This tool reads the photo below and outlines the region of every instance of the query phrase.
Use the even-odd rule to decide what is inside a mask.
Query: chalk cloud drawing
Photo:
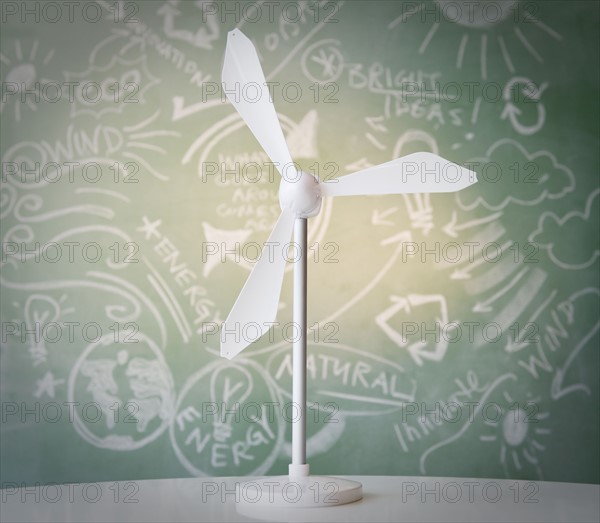
[[[546,200],[558,200],[575,189],[575,178],[572,172],[567,166],[560,164],[552,153],[544,150],[530,153],[519,143],[511,139],[501,139],[492,144],[483,158],[477,158],[464,163],[472,166],[477,173],[480,181],[476,192],[469,188],[456,194],[458,205],[464,210],[471,210],[481,206],[493,212],[503,210],[510,205],[534,206]]]
[[[596,189],[589,195],[583,211],[570,211],[560,218],[556,213],[549,211],[543,213],[539,218],[537,227],[529,236],[529,241],[537,244],[540,248],[545,250],[553,263],[564,270],[580,270],[588,268],[594,265],[600,255],[597,242],[598,230],[598,224],[600,220],[600,189]],[[569,242],[580,239],[575,246]]]
[[[258,364],[250,360],[238,360],[234,363],[217,360],[194,373],[183,386],[177,401],[174,418],[169,430],[170,440],[178,460],[189,473],[195,476],[216,476],[235,471],[235,475],[264,475],[273,464],[281,450],[285,431],[282,413],[282,402],[271,378]]]
[[[68,383],[68,399],[72,402],[76,401],[73,427],[82,438],[96,447],[119,451],[130,451],[144,446],[157,438],[165,431],[171,420],[175,399],[173,379],[161,351],[152,340],[141,332],[117,331],[103,336],[85,349],[71,370]]]

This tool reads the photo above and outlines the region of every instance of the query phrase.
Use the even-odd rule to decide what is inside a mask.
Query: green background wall
[[[2,109],[1,442],[2,482],[92,481],[204,475],[284,474],[288,467],[291,435],[280,408],[290,400],[289,334],[277,328],[231,362],[218,358],[218,337],[209,326],[225,318],[251,269],[252,245],[264,243],[278,213],[277,179],[235,183],[233,174],[206,175],[207,166],[233,167],[253,176],[249,163],[268,160],[235,111],[213,89],[220,79],[227,32],[238,26],[256,43],[267,79],[274,82],[275,103],[293,157],[306,170],[335,177],[418,150],[433,151],[458,163],[477,162],[480,183],[459,194],[347,198],[324,202],[322,213],[310,223],[309,322],[314,326],[309,345],[309,459],[313,473],[508,477],[597,483],[599,479],[598,222],[598,2],[451,2],[420,0],[412,2],[90,2],[59,11],[40,2],[4,2],[1,41]],[[291,274],[287,272],[278,320],[283,324],[291,320]],[[212,244],[247,255],[207,255]],[[229,410],[222,422],[212,415],[212,405]]]

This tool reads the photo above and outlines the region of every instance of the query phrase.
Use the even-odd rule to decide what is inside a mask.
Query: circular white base
[[[362,487],[361,483],[340,478],[321,476],[300,476],[296,477],[284,476],[275,476],[247,481],[236,486],[236,498],[238,502],[238,511],[244,513],[257,509],[274,508],[299,508],[336,506],[354,502],[362,498]]]

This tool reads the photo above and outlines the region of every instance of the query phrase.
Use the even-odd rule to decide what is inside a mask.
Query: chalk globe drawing
[[[131,451],[142,447],[159,437],[166,429],[171,419],[175,397],[172,375],[161,352],[153,341],[143,333],[119,331],[105,335],[85,349],[71,371],[68,384],[68,401],[74,402],[73,423],[75,429],[82,438],[97,447],[120,451]]]

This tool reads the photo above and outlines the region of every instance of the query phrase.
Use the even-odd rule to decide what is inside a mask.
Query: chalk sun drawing
[[[494,0],[484,0],[474,3],[467,0],[435,0],[434,4],[438,9],[438,17],[423,17],[431,24],[418,49],[418,54],[422,55],[426,53],[438,32],[446,42],[449,25],[453,24],[463,29],[457,48],[455,65],[458,70],[462,70],[466,58],[472,60],[474,54],[479,63],[480,78],[487,81],[491,70],[498,68],[497,64],[489,63],[493,43],[500,52],[504,66],[509,73],[514,73],[518,67],[530,66],[532,58],[536,63],[543,63],[542,50],[548,47],[547,42],[548,37],[558,42],[562,41],[562,35],[536,17],[528,10],[529,6],[520,0],[509,0],[505,2],[498,2]],[[412,18],[418,19],[427,4],[423,2],[408,9],[403,9],[402,14],[388,24],[388,30],[397,30],[402,28],[401,24]],[[507,34],[506,27],[513,30],[511,34]]]
[[[487,434],[483,434],[478,438],[481,442],[498,445],[499,461],[503,468],[507,477],[514,477],[528,467],[532,468],[540,480],[543,476],[541,465],[541,455],[546,448],[543,442],[552,431],[548,426],[549,413],[540,409],[539,405],[541,398],[537,397],[520,403],[514,400],[510,393],[505,390],[503,396],[506,402],[503,406],[496,404],[499,416],[488,416],[484,423],[489,428]]]
[[[16,122],[20,122],[22,117],[22,109],[26,107],[32,111],[37,111],[39,102],[47,85],[53,82],[44,75],[52,75],[50,63],[55,53],[55,48],[39,49],[40,40],[34,40],[28,52],[24,50],[24,46],[19,39],[15,39],[12,52],[7,45],[0,54],[0,75],[3,79],[3,93],[0,102],[0,114],[4,113],[8,106],[14,104],[14,118]],[[54,96],[53,90],[48,96]],[[32,91],[34,100],[32,100]]]

